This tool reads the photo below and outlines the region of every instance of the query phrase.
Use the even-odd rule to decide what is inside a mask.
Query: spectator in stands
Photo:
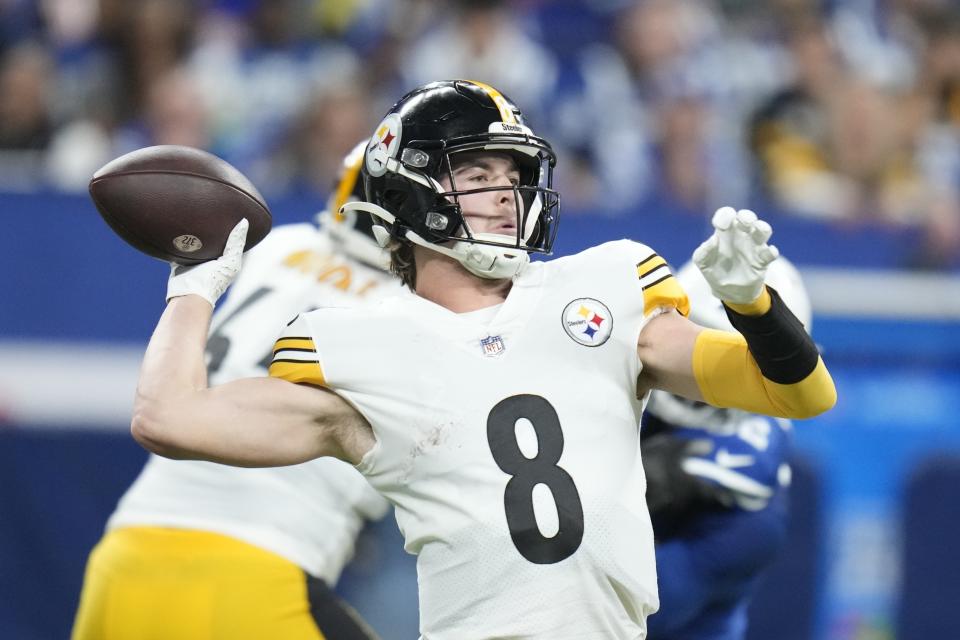
[[[794,83],[772,98],[758,111],[751,128],[751,143],[761,170],[763,188],[783,207],[803,215],[838,220],[863,220],[908,221],[921,216],[924,209],[922,183],[911,147],[910,130],[903,126],[903,96],[866,80],[847,65],[835,45],[828,26],[812,17],[798,25],[788,38],[795,63]]]
[[[24,43],[13,48],[0,59],[0,150],[43,150],[49,142],[52,131],[52,124],[48,101],[52,87],[54,69],[53,62],[44,47],[36,43]]]
[[[0,186],[22,190],[33,187],[42,171],[43,153],[53,133],[53,123],[50,108],[50,95],[54,86],[53,63],[47,51],[38,43],[26,42],[15,46],[0,57]]]
[[[159,144],[170,144],[183,145],[206,149],[212,147],[206,106],[196,82],[183,68],[177,68],[164,73],[151,80],[146,90],[146,101],[144,105],[143,117],[130,123],[119,132],[116,147],[119,152],[126,152],[140,147]]]
[[[557,179],[564,185],[565,199],[580,204],[601,202],[612,213],[628,211],[652,199],[668,199],[699,212],[708,207],[718,183],[714,167],[722,163],[726,170],[735,173],[735,154],[724,151],[724,144],[740,144],[717,128],[717,98],[727,91],[724,79],[709,72],[714,61],[703,53],[716,43],[721,23],[718,15],[702,4],[688,1],[644,0],[628,6],[615,18],[614,47],[604,43],[589,47],[578,58],[577,80],[562,97],[551,115],[568,165],[574,168]]]
[[[147,101],[151,85],[160,76],[183,63],[193,46],[199,8],[196,3],[185,0],[138,0],[137,2],[112,5],[112,11],[104,16],[103,36],[113,47],[122,90],[116,97],[123,102],[120,112],[122,118],[133,117],[143,109]]]
[[[930,8],[916,16],[916,23],[921,30],[924,47],[918,57],[922,61],[914,103],[920,122],[917,128],[918,140],[917,154],[924,176],[931,184],[933,192],[939,194],[930,214],[924,240],[916,252],[911,264],[916,267],[927,268],[955,267],[960,265],[960,209],[958,205],[960,186],[960,8],[946,6]]]
[[[273,161],[282,150],[292,128],[314,95],[332,87],[344,85],[359,78],[359,60],[355,53],[338,41],[309,38],[311,23],[296,3],[285,0],[277,3],[255,3],[250,7],[208,14],[200,30],[203,36],[186,65],[210,111],[212,133],[219,153],[258,184],[268,184],[274,172]],[[330,155],[338,159],[349,149],[349,145],[341,145],[339,151]],[[281,190],[286,186],[282,181],[276,187]]]
[[[435,30],[429,31],[421,38],[410,42],[410,48],[400,69],[408,88],[439,78],[466,78],[481,79],[499,88],[526,107],[525,112],[534,119],[540,114],[556,79],[557,63],[551,53],[523,29],[523,15],[505,0],[459,0],[451,3]]]
[[[262,169],[263,183],[285,191],[304,191],[322,194],[332,184],[340,166],[342,157],[352,148],[357,140],[365,137],[375,122],[370,95],[362,81],[354,79],[325,86],[318,86],[292,122],[281,148],[264,162]]]
[[[21,1],[4,2],[0,3],[0,56],[21,42],[38,39],[42,34],[44,21],[39,3],[21,0]]]

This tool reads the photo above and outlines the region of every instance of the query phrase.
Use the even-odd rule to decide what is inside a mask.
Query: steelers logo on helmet
[[[596,347],[605,343],[609,338],[612,332],[613,320],[612,315],[608,307],[598,300],[591,298],[578,298],[567,304],[562,312],[562,325],[567,335],[579,344],[589,347]]]
[[[376,129],[367,147],[366,154],[366,169],[370,175],[380,177],[388,171],[387,163],[389,159],[395,158],[399,149],[402,130],[401,116],[395,112],[387,115]]]

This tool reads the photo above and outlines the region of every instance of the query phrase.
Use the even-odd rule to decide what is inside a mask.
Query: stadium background
[[[87,179],[104,161],[136,147],[160,143],[192,144],[219,153],[247,173],[268,198],[277,223],[303,221],[320,208],[340,158],[405,90],[430,78],[471,77],[493,83],[525,107],[534,129],[559,147],[563,215],[557,253],[564,254],[616,237],[640,238],[678,266],[707,234],[709,214],[722,203],[753,207],[774,224],[776,244],[802,268],[815,305],[814,331],[835,376],[841,400],[834,412],[798,425],[791,543],[754,602],[752,640],[866,640],[952,638],[960,624],[960,388],[960,9],[950,0],[716,0],[575,1],[287,0],[0,0],[0,337],[0,638],[43,640],[67,637],[87,555],[117,499],[147,456],[126,434],[135,375],[145,342],[162,306],[165,265],[141,256],[110,233],[84,194]],[[388,639],[416,637],[416,597],[413,567],[389,518],[366,532],[340,588]]]

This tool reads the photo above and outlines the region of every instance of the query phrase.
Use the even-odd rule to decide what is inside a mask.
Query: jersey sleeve
[[[269,375],[295,383],[327,386],[310,326],[302,314],[289,323],[279,339],[275,342],[272,361],[269,367]]]
[[[636,275],[639,280],[643,293],[644,301],[644,316],[649,317],[674,308],[685,316],[689,316],[689,301],[686,294],[672,273],[670,268],[665,259],[660,256],[648,246],[637,243],[633,243],[636,248]]]

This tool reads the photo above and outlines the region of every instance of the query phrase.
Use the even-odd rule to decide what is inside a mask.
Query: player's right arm
[[[214,303],[239,270],[245,229],[238,233],[232,236],[222,258],[180,274],[175,267],[168,290],[168,304],[151,338],[140,372],[131,425],[132,436],[149,451],[171,458],[207,460],[239,466],[275,466],[295,464],[321,456],[334,456],[356,464],[374,440],[368,423],[352,406],[331,391],[275,378],[248,378],[209,389],[203,352]]]
[[[211,388],[207,388],[203,352],[211,307],[198,296],[189,295],[172,299],[157,326],[145,355],[138,385],[131,428],[134,438],[147,449],[157,454],[178,459],[201,459],[239,466],[277,466],[295,464],[321,456],[334,456],[356,464],[363,453],[361,434],[371,432],[364,418],[343,399],[327,389],[295,384],[276,378],[247,378]]]

